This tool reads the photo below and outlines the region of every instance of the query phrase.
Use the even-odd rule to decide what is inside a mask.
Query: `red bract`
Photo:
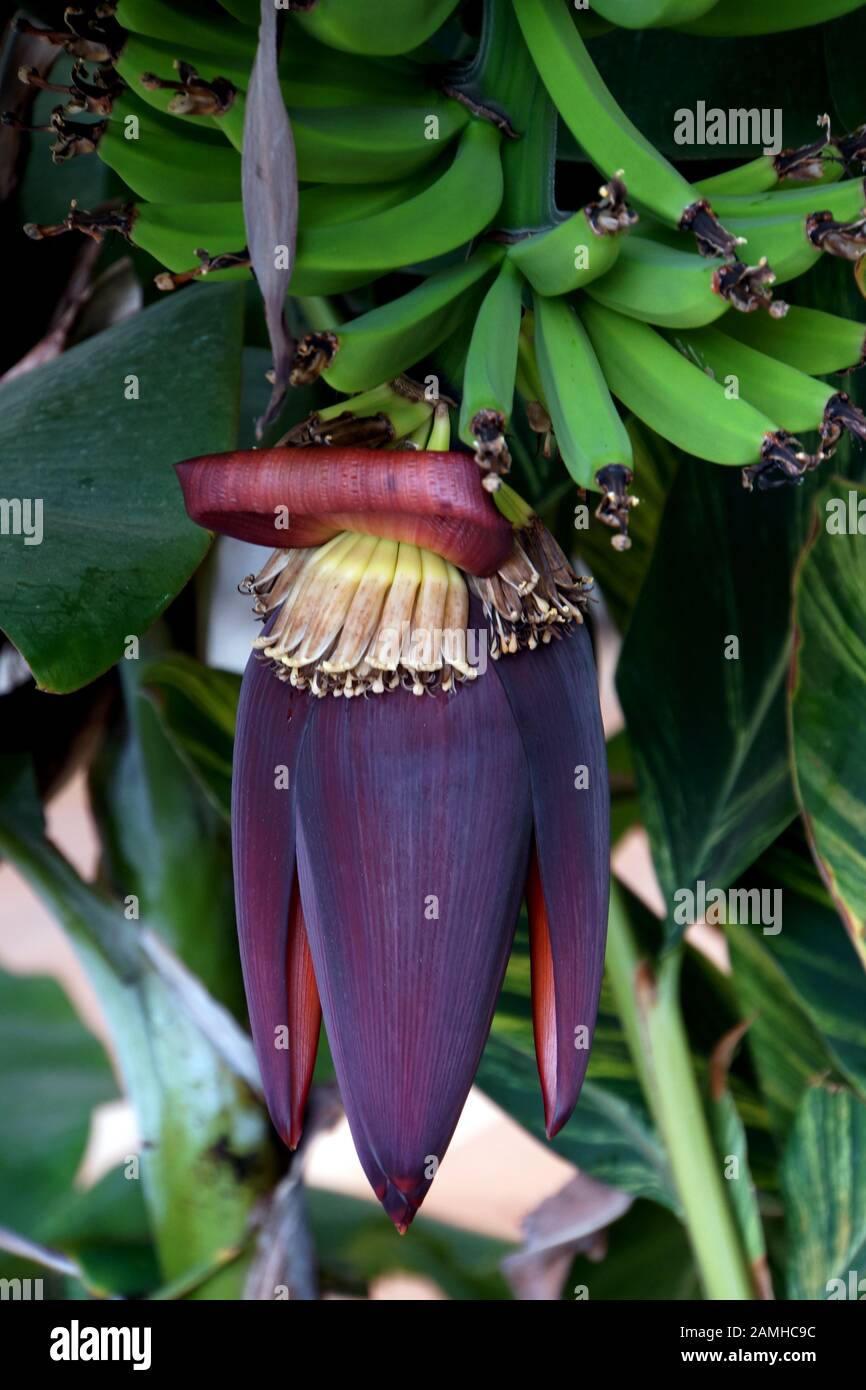
[[[472,574],[490,576],[507,558],[512,548],[512,530],[481,485],[480,473],[472,457],[464,453],[403,450],[369,450],[320,448],[280,448],[205,456],[176,465],[189,514],[200,526],[269,547],[299,548],[319,545],[342,530],[367,532],[431,549]]]
[[[418,698],[403,689],[366,700],[316,700],[277,681],[258,657],[248,662],[239,709],[233,811],[238,922],[253,1031],[272,1115],[288,1143],[296,1144],[313,1062],[318,990],[342,1096],[359,1156],[373,1188],[400,1231],[408,1227],[446,1150],[474,1076],[490,1025],[523,897],[533,835],[539,870],[530,898],[533,1006],[547,1130],[553,1136],[571,1115],[586,1070],[602,972],[608,895],[608,796],[604,747],[591,649],[586,629],[578,626],[557,642],[501,660],[459,694]],[[589,786],[576,788],[575,768],[588,767]],[[305,966],[304,920],[316,980]],[[296,861],[303,917],[293,891]]]

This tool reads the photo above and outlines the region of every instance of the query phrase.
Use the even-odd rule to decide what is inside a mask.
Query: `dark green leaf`
[[[784,686],[789,662],[789,583],[796,550],[806,530],[808,500],[815,486],[760,494],[744,493],[737,472],[691,460],[681,466],[666,507],[652,562],[635,610],[621,658],[618,682],[658,875],[668,903],[678,889],[693,889],[700,878],[713,888],[723,888],[767,846],[795,814],[788,764]],[[725,656],[731,638],[739,642],[737,658]],[[683,932],[670,916],[668,930],[672,940]]]
[[[815,139],[815,115],[831,109],[831,94],[821,54],[821,34],[802,30],[743,40],[715,38],[711,40],[661,29],[630,31],[618,29],[591,42],[591,54],[605,81],[641,132],[669,158],[698,160],[728,157],[743,162],[762,152],[760,140],[751,146],[694,144],[685,146],[675,143],[676,112],[685,107],[694,112],[700,100],[708,108],[784,111],[783,145],[792,147]]]
[[[805,1090],[823,1073],[844,1079],[866,1099],[866,976],[801,841],[791,833],[781,846],[773,847],[738,885],[749,890],[781,894],[781,931],[765,934],[761,925],[728,925],[726,930],[731,952],[734,980],[743,1015],[752,1020],[747,1037],[775,1130],[780,1137],[786,1136]]]
[[[840,121],[840,132],[854,131],[866,121],[861,56],[866,44],[866,13],[862,6],[851,14],[841,17],[824,27],[822,34],[827,69],[834,105]]]
[[[14,976],[1,972],[0,977],[0,1224],[30,1238],[46,1240],[58,1209],[67,1198],[87,1141],[93,1107],[118,1095],[110,1065],[101,1044],[85,1030],[61,987],[52,979]]]
[[[42,543],[25,545],[26,534],[10,536],[0,548],[0,624],[27,659],[41,687],[63,693],[86,684],[120,657],[128,637],[141,637],[187,581],[208,549],[208,535],[188,521],[172,465],[181,458],[233,447],[237,436],[242,292],[237,284],[184,292],[83,343],[56,360],[0,387],[0,449],[4,458],[4,496],[42,502]],[[38,512],[30,511],[30,531],[35,537]],[[138,390],[138,399],[127,399],[125,392]]]
[[[813,1087],[804,1096],[783,1158],[782,1183],[785,1196],[788,1239],[788,1297],[793,1299],[862,1298],[866,1285],[866,1104],[847,1091]]]
[[[224,1061],[224,1053],[190,1016],[183,997],[153,967],[138,946],[138,928],[124,919],[122,909],[88,886],[52,845],[29,831],[19,803],[0,794],[0,853],[13,862],[66,931],[98,995],[110,1032],[127,1093],[134,1104],[141,1141],[140,1171],[163,1279],[171,1282],[222,1257],[225,1251],[246,1242],[251,1213],[259,1197],[274,1183],[274,1159],[266,1116],[243,1079]],[[229,1266],[196,1290],[195,1297],[237,1298],[245,1275],[242,1261]]]
[[[799,568],[795,592],[796,649],[791,684],[791,720],[797,791],[817,861],[851,939],[866,967],[866,723],[861,716],[866,705],[866,549],[857,525],[860,520],[866,533],[866,486],[834,478],[818,500],[815,528]]]
[[[144,924],[155,928],[214,996],[236,1011],[242,1007],[234,921],[230,837],[222,809],[216,810],[189,768],[189,749],[175,741],[152,700],[138,690],[147,673],[136,668],[143,663],[123,662],[122,669],[126,699],[126,718],[104,745],[93,768],[91,782],[94,804],[103,837],[106,870],[114,893],[127,904],[132,895],[138,900],[127,907]],[[200,687],[210,687],[212,715],[229,719],[231,697],[216,675],[211,686],[206,669],[172,654],[157,664],[168,674],[201,675]],[[182,716],[190,711],[180,694],[176,701]],[[207,753],[208,735],[202,734],[201,757]]]
[[[142,673],[141,686],[155,692],[158,711],[167,735],[215,807],[227,820],[230,816],[232,760],[236,711],[241,678],[235,673],[209,668],[182,653],[174,653],[149,664]]]
[[[140,1180],[127,1176],[123,1167],[105,1175],[95,1186],[83,1193],[76,1193],[52,1222],[49,1243],[74,1257],[83,1270],[87,1284],[92,1290],[127,1296],[142,1295],[156,1287],[159,1281],[159,1274]]]

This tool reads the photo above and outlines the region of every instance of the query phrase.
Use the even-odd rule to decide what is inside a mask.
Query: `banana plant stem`
[[[498,226],[511,232],[546,227],[558,220],[553,187],[556,144],[556,113],[531,59],[510,0],[485,0],[481,43],[467,80],[480,102],[503,114],[513,134],[503,136],[502,153],[505,188],[503,201],[496,220]]]
[[[745,1254],[724,1184],[721,1162],[712,1141],[693,1067],[679,1001],[681,950],[669,952],[661,958],[655,971],[640,950],[620,895],[613,886],[606,961],[620,1017],[632,1057],[655,1122],[663,1140],[705,1295],[710,1300],[752,1300],[755,1296]]]

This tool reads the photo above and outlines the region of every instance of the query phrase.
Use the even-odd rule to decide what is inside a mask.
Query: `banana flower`
[[[298,1145],[323,1016],[354,1145],[376,1195],[401,1234],[412,1222],[448,1146],[484,1049],[524,898],[530,926],[533,1025],[547,1132],[552,1137],[572,1115],[587,1065],[603,967],[609,876],[609,793],[592,647],[583,618],[586,590],[549,534],[518,498],[509,521],[485,489],[471,455],[445,451],[293,447],[203,457],[177,465],[189,516],[205,528],[277,548],[258,576],[245,582],[266,625],[246,668],[238,711],[232,814],[238,934],[253,1037],[272,1121],[290,1148]]]

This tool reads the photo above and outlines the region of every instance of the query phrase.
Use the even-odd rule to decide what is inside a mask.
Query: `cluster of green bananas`
[[[279,71],[296,143],[299,179],[299,237],[291,293],[306,300],[312,335],[300,344],[293,380],[306,382],[319,373],[339,393],[364,393],[423,364],[446,345],[462,392],[458,433],[475,452],[492,493],[510,465],[508,438],[517,394],[534,429],[553,441],[577,486],[602,494],[597,515],[614,529],[614,545],[626,546],[633,454],[617,401],[673,444],[705,460],[742,467],[746,486],[796,482],[832,452],[844,428],[866,439],[866,419],[846,396],[816,378],[858,365],[863,357],[863,325],[774,299],[774,287],[798,279],[826,253],[857,262],[866,255],[866,128],[835,138],[824,116],[814,144],[757,158],[693,186],[637,130],[602,81],[583,39],[580,16],[567,0],[486,0],[476,57],[452,0],[382,0],[373,11],[350,0],[297,1],[285,16]],[[68,35],[48,34],[77,59],[69,87],[51,86],[27,70],[22,79],[66,94],[51,119],[56,160],[96,151],[133,191],[134,204],[92,213],[73,207],[62,225],[28,229],[36,237],[76,228],[96,237],[118,230],[166,267],[158,283],[168,289],[193,278],[249,275],[241,188],[244,100],[257,43],[258,0],[223,0],[223,16],[203,0],[176,7],[167,0],[120,0],[67,11]],[[595,0],[600,19],[630,27],[665,25],[708,35],[768,32],[815,22],[813,0]],[[559,212],[552,197],[557,121],[562,121],[604,181],[597,200],[572,213]],[[413,271],[414,287],[352,319],[330,300],[401,268]],[[821,19],[857,8],[846,0],[826,0]],[[796,436],[816,431],[812,452]]]

